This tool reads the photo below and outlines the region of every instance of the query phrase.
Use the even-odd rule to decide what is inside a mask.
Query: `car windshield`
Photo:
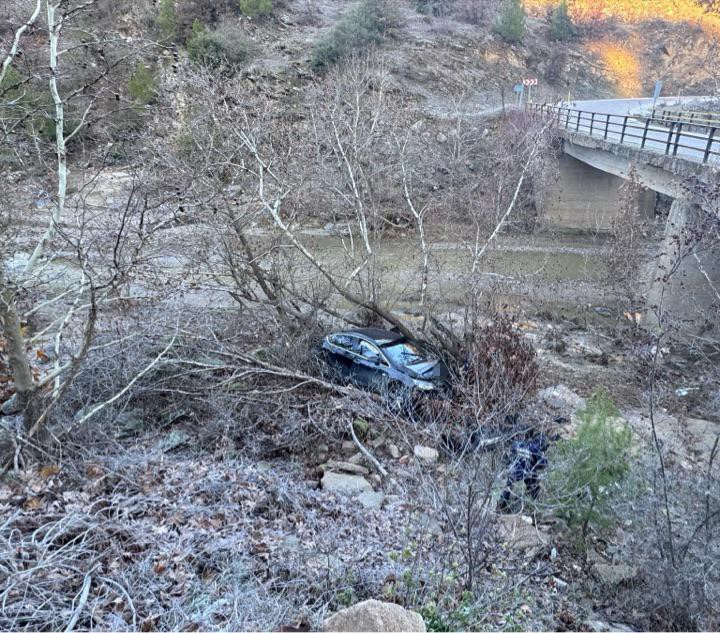
[[[412,365],[432,360],[432,357],[417,345],[406,341],[389,345],[383,347],[384,353],[395,363],[404,366]]]

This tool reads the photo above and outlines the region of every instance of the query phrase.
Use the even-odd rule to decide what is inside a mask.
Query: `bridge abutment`
[[[714,340],[720,339],[720,332],[712,331],[717,319],[717,311],[720,306],[720,262],[717,245],[706,242],[703,227],[707,220],[707,214],[696,203],[677,197],[672,203],[659,249],[647,297],[648,322],[652,325],[660,325],[673,327],[684,333],[703,335]]]

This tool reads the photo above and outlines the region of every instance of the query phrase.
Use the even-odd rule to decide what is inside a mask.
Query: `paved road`
[[[710,129],[685,125],[679,131],[675,127],[672,134],[669,126],[651,123],[645,130],[646,118],[652,113],[653,100],[648,98],[618,99],[563,102],[555,105],[554,110],[559,118],[560,125],[576,131],[627,145],[636,145],[665,154],[672,153],[695,162],[703,162],[709,144],[711,151],[708,163],[712,165],[720,165],[720,128],[712,138]],[[684,102],[701,100],[709,97],[684,97],[658,100],[657,106],[676,106]],[[626,130],[623,135],[624,117],[628,117]]]

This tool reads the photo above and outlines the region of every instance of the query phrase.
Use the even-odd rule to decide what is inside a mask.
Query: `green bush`
[[[357,51],[378,43],[397,25],[397,18],[385,0],[362,0],[362,2],[346,14],[329,34],[320,41],[314,51],[311,64],[314,69],[319,70],[326,68]]]
[[[161,0],[159,12],[155,23],[161,42],[170,42],[176,39],[177,33],[177,18],[175,8],[174,0]]]
[[[415,8],[419,13],[436,16],[446,16],[449,12],[451,3],[447,0],[414,0],[413,4]]]
[[[554,10],[551,16],[551,39],[558,41],[566,41],[572,38],[575,33],[573,24],[568,11],[567,0],[562,0]]]
[[[250,17],[257,17],[270,15],[273,11],[273,5],[271,0],[240,0],[238,1],[240,12],[244,15]]]
[[[29,79],[24,77],[11,66],[6,73],[0,88],[0,117],[5,121],[8,128],[12,128],[15,123],[22,125],[26,132],[32,135],[37,134],[43,140],[54,143],[56,138],[55,115],[55,107],[49,92],[34,90]],[[64,129],[66,133],[72,131],[79,121],[66,107],[64,123]]]
[[[619,416],[619,412],[606,392],[598,391],[590,398],[585,409],[579,413],[580,420],[575,438],[557,442],[549,456],[552,468],[549,474],[549,485],[548,498],[556,514],[565,520],[583,543],[591,527],[605,528],[612,524],[615,514],[613,510],[615,500],[629,472],[632,447],[632,430]]]
[[[157,93],[157,84],[155,76],[151,69],[149,68],[142,61],[137,64],[128,82],[128,90],[130,95],[134,100],[142,105],[150,103],[155,97]]]
[[[250,60],[254,53],[254,46],[252,42],[240,29],[228,23],[222,24],[215,30],[209,30],[197,20],[193,23],[192,32],[187,42],[187,48],[190,58],[197,63],[217,69],[223,67],[232,71]]]
[[[494,26],[494,30],[504,39],[510,42],[520,42],[524,36],[526,15],[522,0],[505,0]]]

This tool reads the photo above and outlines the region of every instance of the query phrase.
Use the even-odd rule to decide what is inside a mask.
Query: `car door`
[[[352,370],[353,372],[353,380],[360,385],[366,387],[374,388],[381,383],[389,366],[388,362],[377,346],[365,340],[359,339],[357,344],[353,351],[355,356]]]
[[[344,334],[331,335],[328,339],[329,347],[327,357],[328,362],[332,369],[343,378],[348,379],[353,379],[353,368],[356,357],[356,353],[359,343],[359,339],[355,336]]]

